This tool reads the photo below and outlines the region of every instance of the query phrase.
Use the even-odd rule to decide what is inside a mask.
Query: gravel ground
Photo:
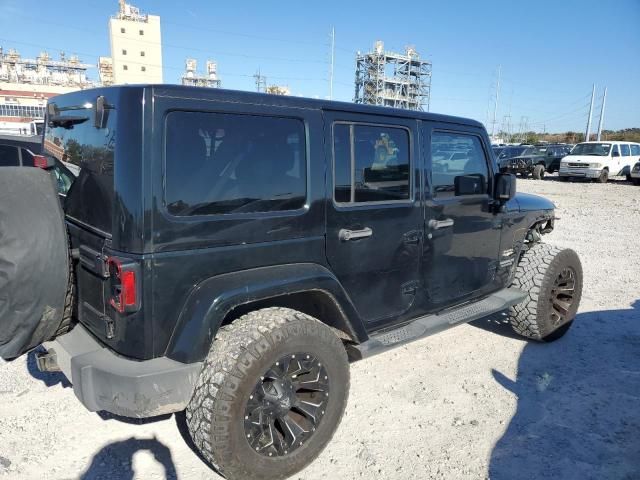
[[[588,479],[640,479],[640,271],[640,189],[621,181],[607,184],[560,183],[552,177],[544,181],[518,181],[519,190],[544,195],[556,202],[559,220],[546,242],[575,249],[582,259],[585,275],[583,300],[575,325],[566,337],[550,345],[530,344],[512,335],[509,327],[497,319],[475,322],[417,342],[352,366],[352,388],[346,414],[331,444],[313,464],[294,478],[306,479],[510,479],[529,478]],[[0,479],[100,479],[218,479],[184,442],[180,419],[173,416],[146,422],[133,422],[85,411],[62,375],[37,373],[32,356],[0,367]]]

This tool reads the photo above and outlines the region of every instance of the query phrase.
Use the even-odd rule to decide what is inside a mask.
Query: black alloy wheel
[[[263,375],[251,393],[245,410],[244,425],[246,437],[252,449],[260,454],[271,457],[287,455],[303,445],[315,432],[324,415],[330,392],[328,374],[321,361],[313,355],[302,353],[281,356]]]
[[[574,270],[570,267],[566,267],[557,275],[550,293],[551,313],[551,321],[553,326],[557,327],[573,319],[568,318],[573,303],[576,283],[576,275]]]

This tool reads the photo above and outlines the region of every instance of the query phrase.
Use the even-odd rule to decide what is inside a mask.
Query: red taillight
[[[110,257],[107,261],[111,286],[109,304],[117,311],[121,313],[133,311],[138,309],[137,283],[136,280],[136,270],[135,265],[125,265],[118,259]]]
[[[135,307],[137,302],[136,287],[136,276],[134,271],[124,271],[121,276],[122,292],[122,300],[125,311],[127,307]]]
[[[48,166],[47,158],[45,156],[39,155],[33,155],[34,167],[43,168],[41,169],[46,169]]]

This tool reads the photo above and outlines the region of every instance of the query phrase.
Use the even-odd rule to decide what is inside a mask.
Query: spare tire
[[[44,342],[53,338],[63,330],[67,330],[70,322],[73,297],[68,240],[63,213],[52,177],[49,172],[36,168],[2,167],[0,171],[0,357],[6,360],[14,359]]]

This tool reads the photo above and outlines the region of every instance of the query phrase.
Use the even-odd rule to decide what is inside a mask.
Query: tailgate
[[[93,333],[100,338],[109,338],[111,335],[109,331],[109,323],[105,314],[105,300],[108,296],[108,273],[104,251],[108,238],[106,234],[94,231],[67,220],[67,224],[72,248],[77,252],[77,260],[75,264],[77,301],[78,309],[78,319]]]

